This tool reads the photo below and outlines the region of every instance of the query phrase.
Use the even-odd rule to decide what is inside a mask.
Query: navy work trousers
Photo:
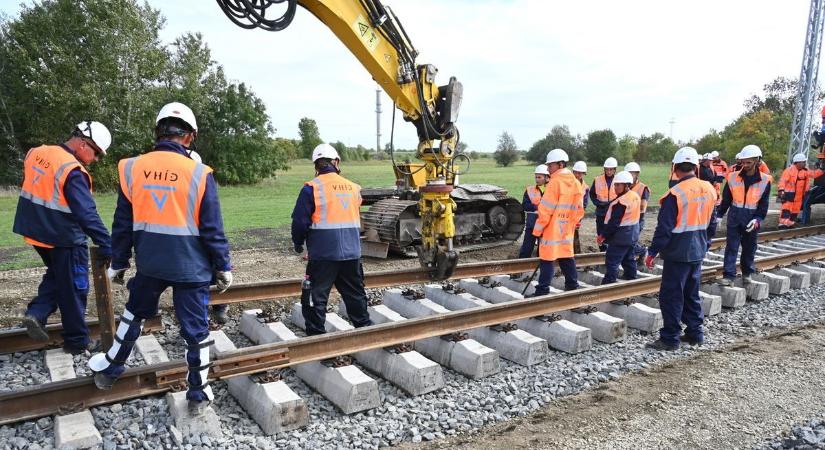
[[[703,315],[702,306],[699,295],[699,288],[701,280],[701,262],[690,263],[669,261],[665,260],[663,264],[662,280],[659,293],[659,300],[663,321],[663,326],[660,330],[660,340],[669,345],[679,345],[682,328],[680,322],[685,324],[685,335],[694,341],[703,342]]]
[[[560,258],[555,261],[558,265],[565,278],[565,290],[573,290],[578,288],[577,274],[575,260],[574,258]],[[535,295],[545,295],[549,293],[549,290],[554,273],[554,261],[550,261],[540,260],[540,272],[538,282],[535,291]]]
[[[359,259],[340,261],[328,261],[310,260],[306,270],[311,286],[310,296],[306,300],[302,298],[302,314],[304,318],[307,335],[316,335],[326,333],[325,324],[326,308],[330,291],[334,284],[344,301],[349,318],[355,328],[372,325],[367,309],[367,299],[364,287],[362,266]]]
[[[618,275],[618,269],[620,265],[623,269],[623,279],[628,280],[632,280],[636,278],[637,274],[637,270],[635,245],[622,246],[616,245],[609,245],[606,251],[605,258],[605,263],[606,269],[604,277],[601,284],[607,284],[616,282]]]
[[[519,252],[519,258],[530,258],[533,254],[534,249],[536,242],[538,238],[532,235],[535,221],[534,220],[533,224],[528,223],[525,228],[523,242]]]
[[[743,277],[751,274],[756,271],[754,261],[757,245],[758,229],[749,233],[745,231],[745,226],[737,226],[735,227],[727,227],[726,245],[724,257],[724,270],[723,274],[725,278],[733,279],[736,275],[736,265],[737,255],[741,244],[742,252],[741,250],[740,266]]]
[[[88,266],[89,260],[88,247],[84,246],[47,248],[35,246],[35,249],[40,256],[47,269],[38,288],[38,293],[28,305],[26,314],[35,317],[41,324],[45,324],[49,316],[59,308],[63,326],[63,332],[64,346],[72,348],[85,348],[89,340],[89,333],[85,318],[89,285]]]

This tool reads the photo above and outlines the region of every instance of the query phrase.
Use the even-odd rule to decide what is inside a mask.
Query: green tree
[[[539,164],[544,163],[548,152],[553,149],[560,148],[568,152],[571,159],[575,159],[574,154],[578,149],[578,145],[575,137],[571,135],[569,128],[565,125],[557,125],[552,128],[550,133],[543,138],[535,142],[527,153],[525,159],[534,163]]]
[[[709,153],[713,151],[722,151],[724,147],[722,135],[714,129],[712,129],[692,145],[700,154]]]
[[[612,130],[608,129],[591,131],[587,136],[585,146],[587,160],[595,164],[601,165],[606,158],[616,155],[618,147],[617,139]],[[628,161],[620,161],[622,164]]]
[[[505,131],[500,136],[498,140],[498,144],[496,152],[494,154],[494,158],[497,164],[497,165],[505,167],[510,166],[519,159],[519,152],[515,140],[511,134]]]
[[[625,135],[617,141],[617,152],[615,156],[618,160],[626,164],[626,163],[632,161],[637,150],[637,142],[635,137],[629,135]]]
[[[668,137],[665,136],[661,133],[657,132],[649,136],[641,135],[637,141],[637,149],[633,159],[638,162],[670,162],[677,148],[676,144]]]
[[[301,154],[303,158],[311,158],[312,150],[319,144],[323,142],[320,136],[320,133],[317,124],[314,119],[305,117],[300,120],[298,126],[299,130]]]

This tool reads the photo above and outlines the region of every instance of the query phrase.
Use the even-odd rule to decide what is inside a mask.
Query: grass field
[[[225,227],[231,240],[245,239],[247,230],[285,228],[290,222],[290,217],[296,196],[304,182],[312,178],[314,171],[309,161],[294,161],[290,170],[278,173],[277,178],[250,186],[232,186],[219,188]],[[523,160],[510,167],[496,167],[492,159],[473,160],[470,172],[460,177],[460,183],[484,183],[502,186],[513,196],[520,200],[525,186],[532,183],[534,165]],[[0,249],[7,249],[0,253],[0,270],[16,267],[25,267],[37,262],[35,253],[23,247],[22,238],[11,232],[17,200],[16,194],[5,194],[0,197]],[[389,161],[345,162],[342,174],[364,187],[388,187],[394,185],[394,175]],[[669,165],[644,165],[642,171],[641,179],[652,188],[652,199],[658,198],[667,188]],[[116,198],[115,193],[98,193],[96,199],[100,214],[107,226],[111,225]],[[588,183],[602,171],[599,167],[591,168],[586,179]]]

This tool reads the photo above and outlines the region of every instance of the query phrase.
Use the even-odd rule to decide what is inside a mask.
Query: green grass
[[[225,227],[234,247],[250,247],[258,245],[273,245],[273,240],[279,240],[273,229],[283,230],[288,226],[295,199],[304,182],[314,177],[313,167],[308,161],[294,161],[290,170],[279,173],[275,179],[249,186],[229,186],[220,188],[220,196]],[[520,200],[525,186],[532,183],[534,164],[521,161],[507,168],[497,167],[492,159],[473,160],[470,172],[460,177],[460,183],[484,183],[497,185],[506,188],[512,196]],[[21,247],[25,248],[21,237],[11,232],[18,197],[13,194],[2,194],[0,198],[0,249],[9,249],[0,253],[0,270],[28,266],[40,262],[30,256],[36,256],[31,250],[17,251]],[[342,175],[365,187],[389,187],[395,184],[390,161],[344,162]],[[642,181],[650,186],[652,205],[666,191],[670,165],[646,165],[642,167]],[[95,196],[99,211],[106,226],[111,225],[116,199],[115,193],[100,193]],[[586,178],[588,185],[602,171],[599,167],[592,167]]]

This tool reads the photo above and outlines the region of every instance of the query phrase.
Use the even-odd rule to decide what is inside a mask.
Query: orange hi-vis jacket
[[[788,210],[792,213],[800,213],[804,195],[811,186],[813,172],[805,168],[799,169],[793,164],[785,169],[778,184],[778,190],[783,191],[783,197],[782,208]]]
[[[539,238],[539,256],[541,260],[552,261],[562,258],[570,258],[574,256],[573,241],[576,226],[584,215],[583,204],[583,196],[581,185],[569,169],[565,168],[555,171],[551,176],[539,205],[537,221],[533,229],[533,235]]]
[[[72,216],[72,212],[64,194],[64,187],[69,174],[76,169],[80,169],[88,178],[91,190],[92,178],[76,158],[62,147],[55,145],[44,145],[30,150],[24,161],[24,179],[21,189],[17,212],[13,228],[15,233],[23,235],[27,243],[43,247],[52,247],[57,246],[66,247],[86,244],[87,240],[86,236],[79,224]]]
[[[530,185],[525,188],[525,190],[531,203],[535,206],[539,205],[543,192],[535,185]]]
[[[707,230],[713,215],[717,195],[711,184],[696,177],[688,177],[674,186],[659,199],[661,205],[667,196],[671,195],[676,199],[677,211],[676,219],[669,243],[659,253],[663,260],[687,262],[701,261],[707,250]]]
[[[315,206],[311,219],[312,223],[306,241],[309,260],[331,260],[336,261],[357,259],[361,257],[360,236],[360,208],[362,201],[360,193],[360,186],[343,177],[336,173],[325,173],[304,184],[313,187],[314,202]]]
[[[725,177],[729,172],[727,163],[721,159],[717,161],[715,160],[711,161],[711,166],[715,173],[717,177]]]
[[[601,174],[594,179],[595,198],[605,206],[596,205],[598,214],[599,210],[605,211],[608,204],[616,198],[615,190],[612,181],[609,188],[605,174]]]
[[[631,187],[631,190],[637,194],[640,199],[640,212],[642,215],[646,213],[646,211],[648,204],[648,198],[644,198],[644,193],[647,188],[649,192],[648,186],[639,181]],[[608,216],[611,214],[608,212]],[[648,192],[648,196],[650,195]]]
[[[619,228],[609,238],[607,242],[611,245],[620,245],[624,246],[631,245],[635,245],[639,237],[639,224],[641,216],[641,207],[642,201],[640,196],[634,190],[630,190],[621,195],[610,204],[603,224],[607,225],[612,215],[614,206],[621,204],[626,208],[619,224]]]
[[[759,171],[765,174],[770,175],[771,175],[771,173],[768,166],[767,165],[764,161],[760,161],[759,168],[758,166]]]
[[[728,174],[727,178],[728,186],[731,192],[732,200],[731,207],[734,208],[744,209],[753,211],[757,209],[758,204],[761,198],[771,181],[771,176],[760,172],[761,177],[761,181],[753,186],[745,192],[745,184],[739,177],[739,171]]]
[[[206,180],[212,169],[181,154],[167,151],[153,151],[140,156],[121,160],[118,165],[121,191],[132,207],[132,226],[137,270],[143,274],[165,280],[196,282],[210,281],[213,270],[206,249],[200,242],[200,209],[206,186]]]

